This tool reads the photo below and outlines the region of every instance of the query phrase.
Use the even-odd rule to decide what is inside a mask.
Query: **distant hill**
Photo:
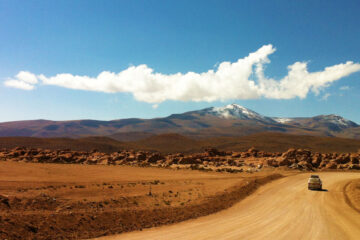
[[[147,132],[119,132],[121,133],[117,133],[107,136],[109,137],[116,140],[121,141],[129,142],[130,141],[135,141],[147,138],[154,136],[156,136],[155,134]]]
[[[107,137],[89,137],[76,139],[68,138],[48,138],[26,137],[0,137],[0,148],[8,148],[8,149],[17,147],[40,148],[56,150],[59,149],[69,149],[79,151],[85,151],[98,150],[104,152],[113,152],[118,151],[124,149],[129,149],[129,146],[126,144]]]
[[[244,136],[255,133],[270,132],[286,133],[300,135],[325,136],[334,136],[360,139],[360,126],[356,123],[336,115],[322,115],[309,118],[275,118],[264,116],[251,110],[236,104],[232,104],[222,107],[214,107],[178,114],[173,114],[165,118],[143,119],[132,118],[108,121],[88,120],[59,121],[39,120],[6,122],[0,123],[0,136],[4,137],[17,136],[54,138],[55,137],[78,138],[90,136],[106,136],[118,140],[126,142],[144,139],[155,135],[169,133],[174,133],[193,138],[225,137]]]
[[[360,140],[332,137],[326,137],[303,135],[296,135],[269,132],[265,133],[259,133],[238,137],[220,137],[195,139],[177,134],[163,134],[152,136],[148,138],[129,142],[122,142],[106,137],[90,137],[74,139],[68,138],[45,138],[23,137],[0,137],[0,148],[12,148],[20,146],[35,148],[56,149],[68,149],[80,151],[90,151],[96,149],[105,152],[113,152],[128,149],[152,151],[159,151],[165,153],[171,153],[182,152],[186,153],[203,151],[206,147],[214,147],[222,150],[237,151],[242,151],[247,150],[252,147],[265,151],[272,152],[283,152],[290,148],[301,148],[324,153],[331,152],[356,152],[360,150]]]

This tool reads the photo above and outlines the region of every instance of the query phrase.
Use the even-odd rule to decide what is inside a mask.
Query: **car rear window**
[[[318,178],[310,178],[309,181],[312,182],[320,182],[320,179]]]

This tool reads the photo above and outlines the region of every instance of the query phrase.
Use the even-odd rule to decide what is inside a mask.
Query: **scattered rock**
[[[31,149],[20,147],[12,149],[0,149],[0,160],[11,161],[33,162],[46,163],[71,163],[101,165],[125,165],[146,167],[148,166],[167,167],[180,167],[177,165],[185,165],[181,168],[190,168],[190,165],[194,165],[210,167],[228,167],[233,169],[250,167],[252,169],[262,170],[265,167],[288,167],[294,169],[305,170],[310,171],[318,169],[344,169],[357,170],[360,162],[360,153],[351,153],[346,154],[342,153],[327,153],[323,154],[317,152],[313,153],[309,150],[292,148],[282,153],[278,152],[274,153],[259,151],[258,149],[252,148],[244,152],[237,152],[221,151],[215,148],[206,148],[203,153],[187,154],[180,153],[165,155],[157,152],[153,152],[126,150],[116,152],[109,154],[104,153],[94,150],[90,152],[72,151],[68,149],[58,150]]]

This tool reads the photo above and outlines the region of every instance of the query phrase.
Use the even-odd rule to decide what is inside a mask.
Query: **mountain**
[[[267,132],[276,132],[302,135],[325,136],[334,136],[356,138],[360,138],[360,126],[356,123],[336,115],[323,115],[307,118],[276,118],[265,116],[237,104],[232,104],[222,107],[214,107],[178,114],[173,114],[165,118],[143,119],[133,118],[108,121],[88,120],[60,121],[38,120],[6,122],[0,123],[0,136],[6,137],[13,136],[38,137],[65,137],[76,138],[92,136],[107,136],[120,141],[135,141],[161,134],[174,133],[189,137],[196,138],[214,137],[225,136],[229,137],[236,136],[243,136],[256,133]]]
[[[344,129],[358,127],[356,123],[346,119],[340,116],[332,114],[333,115],[321,115],[310,118],[295,118],[286,120],[285,124],[291,124],[300,126],[305,127],[309,127],[315,129],[328,129],[335,132],[338,132]]]
[[[274,119],[261,115],[258,113],[239,105],[235,104],[231,104],[223,107],[215,107],[207,108],[199,111],[195,111],[192,113],[197,113],[203,116],[206,115],[210,115],[225,119],[235,119],[248,120],[252,120],[266,122],[275,123]]]
[[[314,132],[321,133],[325,136],[334,136],[352,138],[360,138],[360,126],[354,122],[337,115],[332,114],[330,115],[321,115],[309,118],[272,118],[278,122],[290,126],[302,128],[309,129]]]

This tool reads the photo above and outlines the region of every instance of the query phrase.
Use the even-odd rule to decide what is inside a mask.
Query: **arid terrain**
[[[196,218],[200,220],[190,220],[191,227],[186,223],[128,235],[120,235],[120,239],[161,239],[160,236],[171,236],[175,239],[237,239],[237,236],[254,236],[248,239],[262,239],[266,233],[275,235],[292,220],[300,209],[309,208],[302,216],[304,221],[308,223],[307,218],[322,219],[318,224],[321,229],[327,229],[324,215],[311,215],[323,211],[320,203],[312,204],[320,196],[326,204],[334,204],[335,210],[328,205],[329,211],[347,211],[352,220],[344,219],[351,222],[352,226],[345,222],[337,234],[344,234],[344,227],[358,227],[357,221],[359,204],[360,153],[323,153],[302,149],[289,149],[283,152],[266,152],[251,148],[245,151],[225,151],[210,147],[199,153],[169,153],[129,150],[106,153],[95,150],[91,151],[58,150],[35,148],[16,147],[12,149],[0,149],[0,239],[84,239],[112,235],[175,223]],[[307,179],[312,172],[317,172],[324,181],[324,188],[328,191],[316,192],[307,191]],[[331,239],[328,230],[311,231],[306,233]],[[270,223],[271,228],[258,235],[259,229],[265,229],[267,223],[272,220],[280,221],[278,226]],[[289,232],[283,232],[283,236],[275,239],[285,239],[290,237]],[[250,233],[241,227],[251,223]],[[205,234],[195,234],[197,225]],[[354,239],[356,231],[351,230],[349,239]],[[299,198],[300,205],[291,205]],[[229,230],[228,237],[222,237],[226,230]],[[346,234],[334,239],[345,239]],[[213,213],[217,214],[204,218],[200,218]],[[305,225],[303,229],[308,229],[310,225]],[[267,189],[265,195],[260,194]]]
[[[95,150],[89,152],[83,151],[74,151],[69,149],[57,150],[34,148],[17,147],[13,149],[0,149],[0,160],[14,162],[51,163],[76,164],[99,165],[124,165],[144,167],[156,167],[176,169],[185,168],[195,170],[207,171],[248,172],[255,172],[267,170],[282,169],[305,170],[309,171],[322,170],[360,170],[360,152],[338,153],[325,153],[315,152],[305,149],[299,149],[291,148],[283,152],[264,152],[252,147],[245,151],[224,151],[213,148],[206,148],[203,152],[183,154],[185,153],[179,153],[163,154],[159,152],[140,151],[132,150],[124,150],[110,153],[106,153]]]
[[[232,0],[228,1],[90,0],[0,0],[0,240],[360,240],[360,0],[314,1],[266,1]]]
[[[262,187],[252,195],[228,209],[215,214],[173,225],[114,236],[99,238],[103,240],[114,240],[167,239],[201,240],[210,239],[247,239],[251,240],[264,239],[327,239],[331,240],[348,239],[358,239],[360,235],[360,214],[348,205],[344,198],[344,187],[345,183],[354,179],[359,179],[359,173],[327,173],[319,173],[324,182],[324,191],[308,191],[306,185],[309,174],[301,174],[280,179],[270,183]]]
[[[360,213],[360,178],[353,180],[348,182],[345,186],[344,189],[345,195],[345,199],[350,206],[355,210]]]
[[[233,151],[245,151],[252,147],[262,151],[271,152],[283,152],[291,148],[297,148],[308,149],[315,152],[327,153],[331,153],[335,152],[339,153],[356,152],[360,149],[360,140],[344,138],[286,134],[269,132],[260,133],[238,137],[219,137],[196,139],[177,134],[171,133],[149,136],[143,139],[134,140],[131,136],[127,138],[127,141],[119,141],[109,137],[101,137],[97,136],[81,138],[47,138],[25,137],[0,137],[0,149],[3,148],[11,149],[19,146],[30,148],[39,148],[56,150],[57,149],[69,149],[79,151],[89,151],[96,149],[102,152],[110,153],[122,150],[131,149],[149,151],[157,151],[163,153],[193,153],[200,152],[211,146],[222,150]]]
[[[51,164],[12,162],[0,162],[0,239],[81,239],[119,233],[182,221],[188,219],[209,214],[228,207],[251,193],[261,184],[279,178],[280,174],[260,173],[239,173],[235,174],[186,170],[173,170],[153,168],[144,168],[125,166],[110,166],[67,164]]]

